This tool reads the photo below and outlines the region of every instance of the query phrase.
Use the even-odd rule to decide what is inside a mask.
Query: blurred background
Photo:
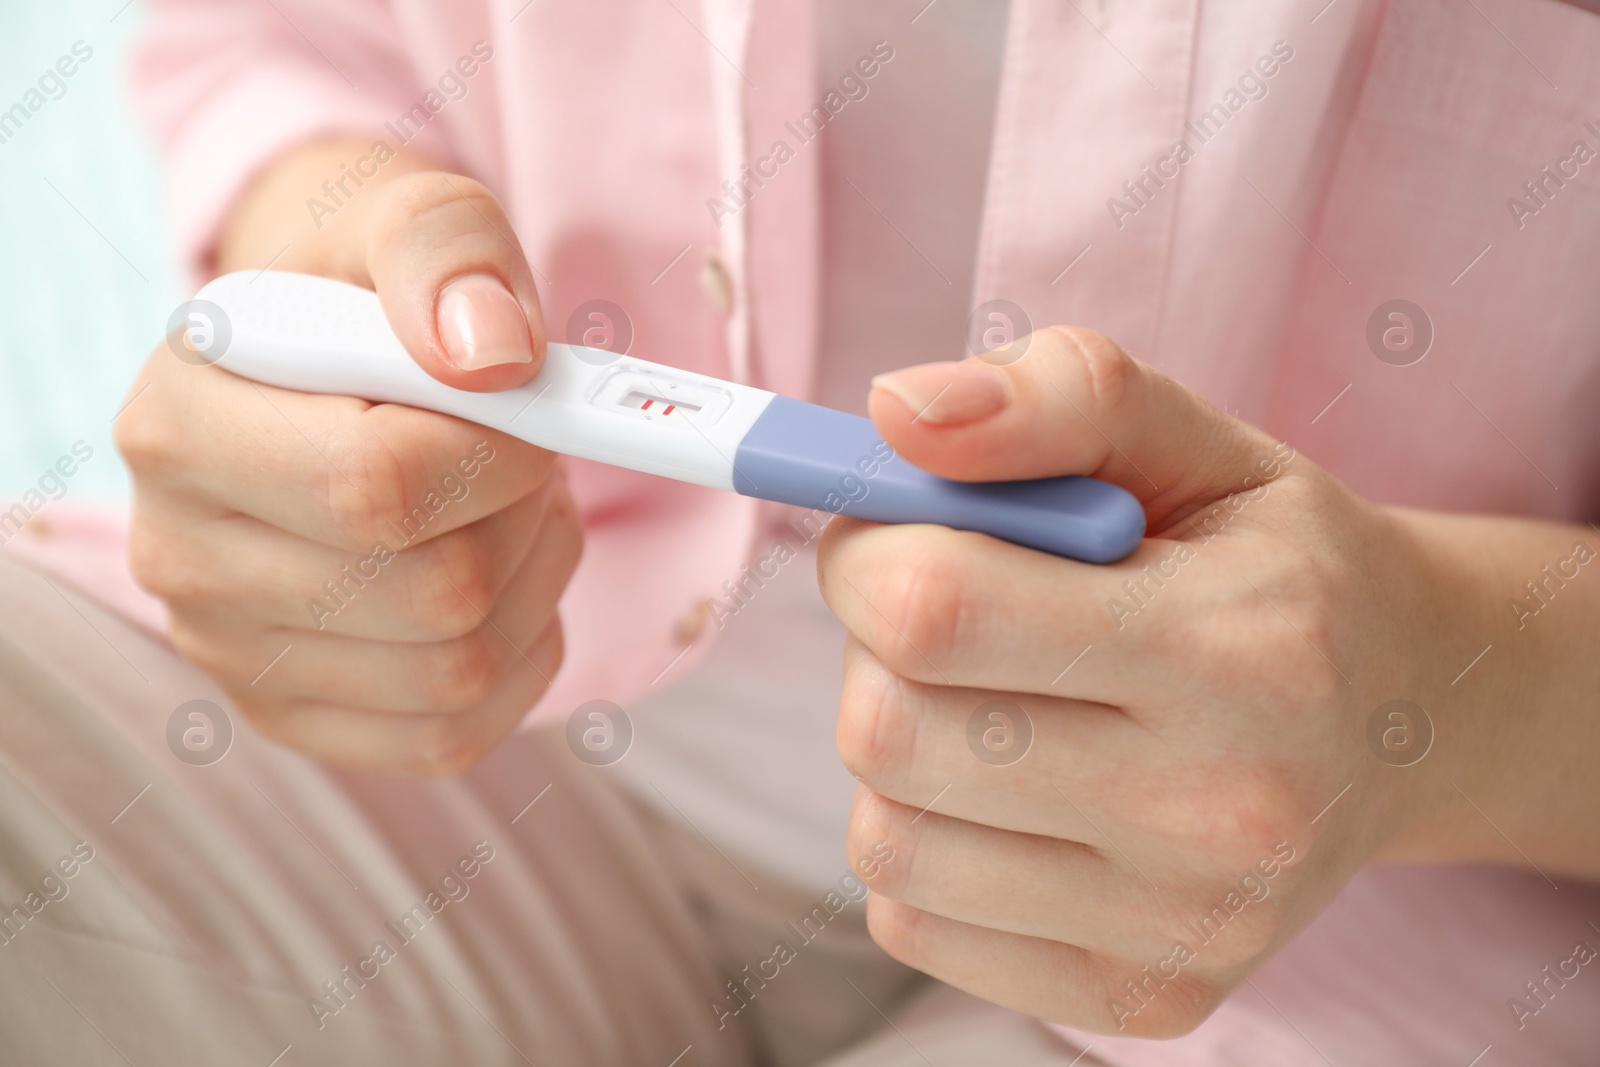
[[[111,445],[111,423],[143,358],[161,340],[170,311],[184,298],[164,235],[163,204],[153,148],[127,107],[123,90],[127,47],[143,12],[129,0],[0,0],[0,120],[0,170],[0,496],[16,500],[81,439],[95,452],[68,481],[65,502],[118,504],[127,497],[127,477]],[[54,65],[79,42],[78,56],[91,49],[92,55],[57,85]],[[35,104],[45,102],[19,123],[15,106]]]

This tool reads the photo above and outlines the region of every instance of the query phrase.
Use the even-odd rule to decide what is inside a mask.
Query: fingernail
[[[944,426],[956,426],[976,422],[995,415],[1011,401],[1010,381],[1002,370],[982,362],[970,361],[921,364],[874,377],[871,384],[897,397],[913,412],[914,421]]]
[[[531,362],[533,358],[528,322],[520,304],[499,279],[485,274],[469,274],[453,280],[441,291],[437,305],[437,327],[447,354],[454,365],[463,370],[474,370],[501,364]]]

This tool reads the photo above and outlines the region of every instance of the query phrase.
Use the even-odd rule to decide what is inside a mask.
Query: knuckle
[[[170,583],[175,576],[169,573],[172,569],[169,563],[169,546],[163,539],[153,535],[137,511],[129,528],[128,561],[129,572],[139,586],[154,595],[165,599]]]
[[[927,933],[924,923],[927,913],[874,893],[868,900],[867,927],[872,940],[891,957],[914,968],[922,954],[922,942]]]
[[[1295,854],[1291,841],[1298,835],[1307,815],[1308,794],[1321,787],[1307,784],[1308,775],[1299,766],[1274,767],[1256,760],[1245,762],[1215,753],[1196,760],[1186,771],[1148,794],[1143,824],[1155,830],[1168,846],[1189,859],[1196,869],[1208,871],[1239,889],[1241,898],[1261,890],[1250,880],[1261,870],[1276,871],[1292,862]],[[1226,887],[1214,900],[1208,895],[1174,897],[1163,908],[1167,917],[1181,923],[1189,910],[1204,911],[1226,894]]]
[[[1225,1001],[1232,990],[1231,984],[1222,980],[1198,975],[1188,979],[1182,988],[1188,994],[1183,1000],[1184,1008],[1176,1022],[1179,1028],[1173,1032],[1175,1037],[1192,1031],[1212,1015]]]
[[[1104,1033],[1148,1039],[1167,1039],[1180,1037],[1193,1031],[1215,1012],[1225,998],[1227,992],[1214,982],[1184,973],[1152,990],[1147,984],[1143,992],[1144,1000],[1130,998],[1126,987],[1112,987],[1109,1013],[1099,1029]]]
[[[159,469],[173,458],[183,454],[175,446],[176,429],[174,421],[159,417],[153,410],[155,405],[147,401],[145,405],[134,404],[128,407],[117,417],[113,426],[113,445],[135,476]]]
[[[1195,805],[1197,817],[1190,820],[1185,837],[1205,852],[1206,862],[1214,869],[1230,873],[1253,870],[1255,865],[1290,838],[1293,818],[1304,809],[1303,792],[1290,773],[1257,767],[1249,771],[1234,766],[1227,771],[1228,784],[1217,783],[1209,799]]]
[[[872,785],[888,786],[909,763],[909,755],[915,750],[917,727],[915,717],[902,714],[898,680],[880,664],[858,664],[846,669],[841,696],[836,744],[842,761],[851,774]]]
[[[854,803],[847,831],[847,856],[852,870],[858,871],[874,892],[894,898],[902,893],[910,882],[915,831],[911,829],[898,805],[866,790],[860,790]]]
[[[1095,331],[1062,326],[1053,326],[1046,329],[1067,352],[1075,354],[1080,364],[1087,395],[1099,411],[1115,409],[1140,372],[1139,365],[1108,337]]]
[[[500,680],[503,660],[493,642],[500,639],[486,623],[463,636],[433,645],[425,656],[419,658],[421,676],[418,682],[420,692],[430,709],[441,712],[463,711],[482,703],[494,691]]]
[[[565,635],[559,614],[552,617],[532,647],[527,652],[530,662],[540,664],[545,675],[553,677],[563,664],[565,655]],[[524,666],[519,657],[512,667]]]
[[[1199,691],[1239,694],[1251,708],[1270,718],[1310,707],[1327,707],[1349,689],[1340,665],[1349,636],[1339,594],[1324,563],[1307,563],[1304,573],[1271,566],[1251,578],[1250,584],[1215,588],[1212,625],[1198,629],[1183,619],[1174,619],[1170,627],[1152,626],[1151,634]],[[1240,678],[1252,679],[1248,694],[1240,692]]]
[[[1283,674],[1279,686],[1266,691],[1275,699],[1274,707],[1279,714],[1291,714],[1297,709],[1330,707],[1347,695],[1349,686],[1337,667],[1314,648],[1307,646],[1305,641],[1299,641],[1300,647],[1291,654],[1297,658],[1292,667]],[[1331,654],[1335,644],[1326,634],[1310,637],[1321,648],[1328,648]]]
[[[212,577],[200,561],[204,557],[185,551],[181,543],[156,531],[149,520],[136,520],[130,527],[128,546],[128,571],[139,586],[169,604],[184,604],[204,601],[215,593]]]
[[[1271,708],[1286,707],[1285,701],[1301,699],[1291,680],[1305,644],[1274,611],[1257,598],[1256,603],[1270,618],[1255,610],[1256,605],[1238,604],[1233,611],[1225,606],[1216,611],[1214,624],[1201,633],[1177,623],[1162,648],[1172,654],[1176,662],[1187,668],[1185,675],[1196,691],[1237,695],[1253,712],[1271,714]],[[1240,692],[1240,678],[1251,679],[1248,695]]]
[[[454,175],[439,171],[421,171],[402,176],[389,185],[384,203],[389,217],[396,220],[405,220],[423,217],[466,198],[494,201],[492,194],[479,182],[463,175]]]
[[[1269,578],[1278,593],[1273,600],[1289,604],[1285,611],[1313,645],[1336,638],[1334,627],[1336,598],[1339,579],[1333,565],[1313,556],[1279,568]]]
[[[1253,904],[1230,922],[1226,938],[1218,938],[1216,955],[1209,961],[1212,965],[1228,969],[1242,967],[1255,961],[1274,946],[1279,927],[1272,917],[1252,910],[1258,906]]]
[[[459,219],[453,220],[458,224],[443,227],[441,239],[447,242],[470,240],[481,230],[493,226],[492,220],[504,216],[498,200],[483,184],[466,176],[435,171],[410,174],[398,179],[389,186],[378,210],[379,221],[378,232],[403,235],[407,230],[426,228],[432,217],[465,210],[469,228],[462,231]],[[496,233],[496,244],[506,239],[506,233]],[[509,227],[493,227],[497,231],[509,231]]]
[[[926,539],[919,539],[919,547],[897,553],[878,583],[878,610],[873,613],[876,632],[869,643],[881,659],[897,673],[917,678],[947,660],[960,643],[965,595],[959,561],[947,559],[944,550],[928,546]]]
[[[412,620],[423,632],[440,640],[462,637],[483,625],[484,614],[491,610],[497,592],[496,567],[484,535],[475,526],[453,532],[417,548],[412,552],[420,555],[408,584],[407,598]]]
[[[420,517],[410,505],[409,478],[405,465],[394,451],[374,437],[364,437],[359,442],[337,441],[333,447],[340,459],[328,473],[328,510],[341,547],[353,551],[365,551],[382,539],[389,526],[429,518],[424,508]]]
[[[1195,953],[1203,958],[1203,972],[1197,972],[1185,963],[1181,976],[1245,968],[1271,949],[1283,926],[1282,897],[1272,889],[1272,884],[1250,874],[1235,874],[1230,878],[1209,878],[1175,894],[1163,909],[1162,923],[1176,942],[1190,942]]]
[[[169,639],[174,649],[181,658],[199,668],[225,685],[235,680],[237,673],[237,657],[233,656],[215,636],[214,628],[195,621],[180,613],[173,613],[169,629]]]
[[[1254,638],[1258,642],[1263,696],[1277,708],[1323,706],[1347,685],[1337,666],[1346,636],[1341,617],[1340,595],[1332,565],[1310,558],[1282,568],[1263,578],[1262,590],[1272,603],[1260,603],[1255,615]]]

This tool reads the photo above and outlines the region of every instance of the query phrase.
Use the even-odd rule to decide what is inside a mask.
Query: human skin
[[[563,654],[556,605],[582,551],[580,522],[553,453],[462,420],[400,406],[297,393],[247,382],[201,360],[178,358],[172,338],[151,352],[115,425],[116,442],[133,476],[130,563],[135,580],[167,603],[176,650],[216,678],[253,726],[267,736],[339,767],[403,774],[450,774],[480,760],[517,725],[546,689]],[[268,267],[324,275],[376,289],[396,333],[427,372],[457,388],[489,390],[524,384],[541,366],[545,340],[534,278],[497,202],[480,184],[402,150],[331,217],[315,220],[305,205],[346,164],[371,155],[372,138],[308,143],[281,156],[254,181],[231,212],[217,252],[217,271]],[[415,537],[399,526],[431,493],[436,507]],[[352,592],[343,606],[324,591],[330,581]],[[380,542],[395,553],[387,562],[367,562]],[[345,584],[346,566],[376,578]],[[313,597],[337,612],[314,612]]]
[[[940,527],[834,522],[819,557],[822,592],[850,631],[838,730],[841,756],[861,781],[848,835],[854,861],[872,870],[869,924],[880,945],[903,961],[999,1003],[1089,1029],[1156,1036],[1188,1031],[1370,861],[1490,860],[1572,877],[1600,876],[1600,801],[1586,774],[1595,746],[1600,592],[1585,570],[1521,628],[1507,603],[1581,541],[1600,547],[1588,527],[1379,508],[1318,468],[1083,330],[1036,333],[1025,349],[889,375],[869,398],[877,428],[904,458],[954,479],[1002,479],[1086,472],[1127,487],[1145,503],[1152,535],[1127,562],[1099,569]],[[441,415],[271,389],[177,359],[165,343],[151,354],[116,430],[134,476],[133,573],[169,605],[178,650],[218,678],[261,732],[333,764],[397,773],[448,773],[484,757],[538,699],[561,657],[555,604],[581,548],[577,518],[548,452]],[[534,374],[543,342],[534,282],[499,207],[475,182],[402,155],[319,229],[303,203],[370,141],[309,144],[281,158],[238,203],[219,248],[219,271],[271,265],[374,285],[406,346],[431,373],[462,388],[509,388]],[[467,495],[318,631],[304,603],[482,439],[496,450]],[[482,272],[505,281],[526,317],[530,359],[464,371],[450,364],[433,314],[450,279]],[[1212,912],[1249,872],[1271,885],[1137,1011],[1122,984],[1169,960],[1186,923]],[[1391,699],[1410,699],[1429,712],[1437,735],[1419,763],[1391,767],[1368,746],[1368,719]],[[1026,756],[1007,767],[978,760],[966,741],[972,712],[997,698],[1025,710],[1035,733]],[[1127,602],[1124,581],[1144,581],[1144,596]],[[1205,517],[1233,502],[1214,534]]]
[[[837,741],[846,766],[860,779],[848,832],[852,861],[872,869],[868,922],[876,942],[900,960],[975,994],[1044,1018],[1099,1032],[1168,1037],[1188,1031],[1330,900],[1357,868],[1372,861],[1486,861],[1528,868],[1551,878],[1600,878],[1600,791],[1593,786],[1600,686],[1600,581],[1585,564],[1532,616],[1511,606],[1545,567],[1600,548],[1593,528],[1510,518],[1445,515],[1371,504],[1294,450],[1224,413],[1090,331],[1055,327],[979,359],[914,367],[878,378],[868,401],[877,428],[904,459],[961,481],[1091,474],[1125,487],[1145,502],[1150,535],[1127,561],[1098,568],[941,527],[833,521],[818,555],[822,593],[849,630]],[[1010,701],[1008,725],[1031,721],[1031,748],[1006,766],[977,758],[968,721],[991,700]],[[1385,761],[1368,721],[1395,698],[1420,705],[1435,731],[1431,747]],[[1222,906],[1224,932],[1206,941],[1189,925]],[[893,846],[894,863],[870,863],[881,841]]]

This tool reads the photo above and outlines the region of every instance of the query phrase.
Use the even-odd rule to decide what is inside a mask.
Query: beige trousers
[[[578,761],[558,732],[518,734],[481,766],[456,778],[416,782],[338,773],[254,737],[212,683],[159,642],[70,589],[0,556],[0,1063],[96,1065],[525,1064],[641,1067],[966,1064],[1069,1065],[1080,1055],[1037,1023],[938,985],[891,961],[870,942],[856,901],[834,911],[623,794],[604,769]],[[778,940],[792,948],[792,958],[772,963]]]

